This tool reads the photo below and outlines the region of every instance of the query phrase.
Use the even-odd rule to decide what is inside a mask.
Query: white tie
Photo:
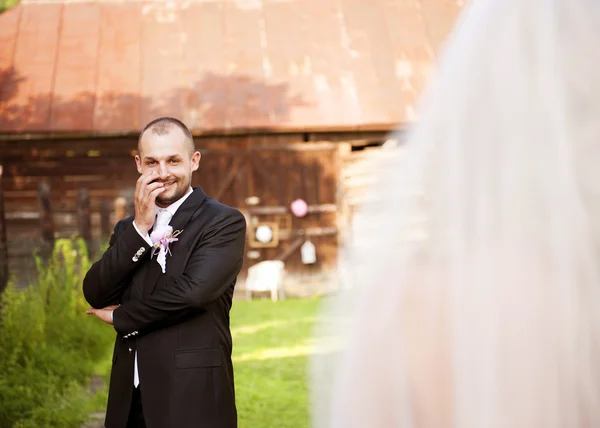
[[[155,222],[153,230],[158,230],[163,227],[168,225],[172,217],[168,210],[160,208],[157,213]],[[134,386],[137,388],[139,385],[139,377],[138,366],[137,351],[135,352],[134,367]]]
[[[168,210],[162,208],[158,210],[156,218],[155,227],[156,228],[168,225],[171,219],[171,215]]]

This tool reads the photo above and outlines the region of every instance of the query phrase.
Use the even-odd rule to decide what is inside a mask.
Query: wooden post
[[[8,283],[9,272],[8,263],[7,231],[6,226],[6,222],[2,176],[2,165],[0,165],[0,293],[1,295]]]
[[[38,199],[40,211],[41,238],[45,248],[42,249],[42,255],[47,257],[52,253],[54,242],[54,237],[55,231],[50,202],[50,185],[46,182],[40,182],[38,185]]]
[[[125,218],[126,216],[126,206],[127,202],[125,198],[123,197],[119,197],[114,200],[115,211],[115,222],[117,222]]]
[[[100,203],[100,224],[101,240],[107,239],[110,237],[111,233],[110,211],[110,206],[109,201],[103,199]]]
[[[91,218],[89,194],[88,189],[83,188],[77,190],[77,218],[78,232],[80,237],[83,238],[86,244],[89,256],[92,257],[91,250]]]
[[[320,166],[318,160],[314,158],[313,162],[314,184],[314,203],[319,206],[321,197],[320,192],[321,181]],[[317,213],[316,218],[319,225],[322,219],[320,213]]]
[[[135,214],[134,193],[132,192],[127,194],[125,198],[126,200],[126,207],[125,211],[126,215],[125,217],[132,216],[136,215]]]
[[[351,152],[351,145],[348,143],[340,143],[334,155],[335,157],[334,163],[335,173],[337,178],[336,183],[335,199],[338,210],[336,214],[336,224],[339,231],[338,238],[338,246],[342,246],[346,244],[350,227],[351,217],[353,213],[348,203],[348,197],[344,175],[344,171],[345,161]]]

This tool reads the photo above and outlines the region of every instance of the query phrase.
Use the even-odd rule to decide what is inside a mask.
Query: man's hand
[[[142,235],[146,234],[154,224],[155,216],[155,201],[157,196],[164,191],[164,183],[160,182],[152,182],[158,178],[158,174],[155,170],[149,173],[141,175],[136,184],[136,188],[134,197],[135,213],[134,223]]]
[[[95,315],[100,319],[106,323],[112,325],[113,325],[112,312],[119,306],[117,305],[112,305],[101,309],[95,309],[93,308],[86,311],[86,313],[91,315],[91,314]]]

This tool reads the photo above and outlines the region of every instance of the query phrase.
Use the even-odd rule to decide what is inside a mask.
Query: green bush
[[[18,4],[19,2],[19,0],[0,0],[0,13]]]
[[[10,285],[3,293],[0,312],[0,427],[75,427],[80,425],[91,410],[87,404],[93,398],[87,387],[92,375],[100,363],[108,358],[115,332],[96,319],[85,314],[86,304],[81,289],[83,278],[90,265],[83,240],[58,240],[52,256],[45,264],[37,257],[38,275],[37,283],[24,290],[17,290]]]

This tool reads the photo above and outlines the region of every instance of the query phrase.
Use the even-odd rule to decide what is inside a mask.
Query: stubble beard
[[[177,181],[172,182],[171,186],[175,187],[175,193],[171,196],[168,197],[160,195],[156,196],[156,201],[157,205],[165,207],[170,205],[182,198],[187,192],[190,184],[189,182],[186,186],[180,186],[181,182],[180,180],[175,180]],[[170,188],[167,192],[171,190]]]

